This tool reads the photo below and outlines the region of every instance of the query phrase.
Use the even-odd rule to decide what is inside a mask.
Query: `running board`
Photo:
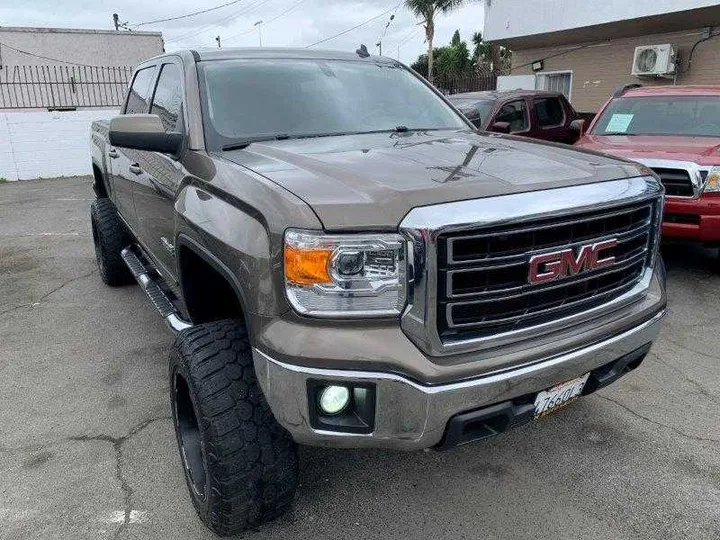
[[[177,310],[158,284],[151,276],[150,272],[145,266],[133,250],[132,247],[127,247],[121,251],[121,256],[125,263],[140,286],[146,294],[172,331],[176,333],[192,327],[192,324],[184,320],[179,314]]]

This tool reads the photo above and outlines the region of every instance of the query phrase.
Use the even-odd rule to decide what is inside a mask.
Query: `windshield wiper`
[[[633,136],[637,135],[635,133],[621,132],[605,132],[600,135],[605,136],[621,135],[626,136]]]
[[[227,151],[241,149],[245,148],[251,144],[256,142],[260,142],[278,140],[285,140],[291,137],[287,134],[283,133],[269,136],[261,136],[249,138],[244,140],[232,143],[227,144],[222,146],[222,151]]]

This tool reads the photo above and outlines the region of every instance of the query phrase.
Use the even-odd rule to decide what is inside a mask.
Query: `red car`
[[[639,85],[628,85],[618,90],[596,116],[585,135],[575,145],[642,163],[659,175],[666,189],[663,228],[663,236],[667,239],[678,239],[696,241],[712,247],[720,247],[720,86],[683,86],[643,87]]]
[[[524,136],[537,139],[572,144],[579,138],[584,123],[562,93],[558,92],[523,90],[511,91],[486,91],[462,93],[447,96],[451,103],[457,107],[478,129]]]

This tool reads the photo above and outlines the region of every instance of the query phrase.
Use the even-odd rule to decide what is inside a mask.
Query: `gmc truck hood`
[[[411,208],[446,202],[479,198],[631,177],[641,174],[639,166],[597,154],[577,151],[570,147],[493,134],[481,134],[470,131],[433,131],[352,135],[253,143],[245,149],[223,152],[222,157],[262,175],[298,196],[311,206],[327,230],[394,230]]]

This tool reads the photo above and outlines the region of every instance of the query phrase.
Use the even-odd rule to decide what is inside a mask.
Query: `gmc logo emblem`
[[[535,255],[530,258],[528,281],[532,284],[543,283],[576,275],[586,271],[612,266],[615,262],[615,256],[603,256],[603,252],[618,245],[616,238],[605,241],[581,246],[576,256],[574,249],[570,248],[560,251]]]

